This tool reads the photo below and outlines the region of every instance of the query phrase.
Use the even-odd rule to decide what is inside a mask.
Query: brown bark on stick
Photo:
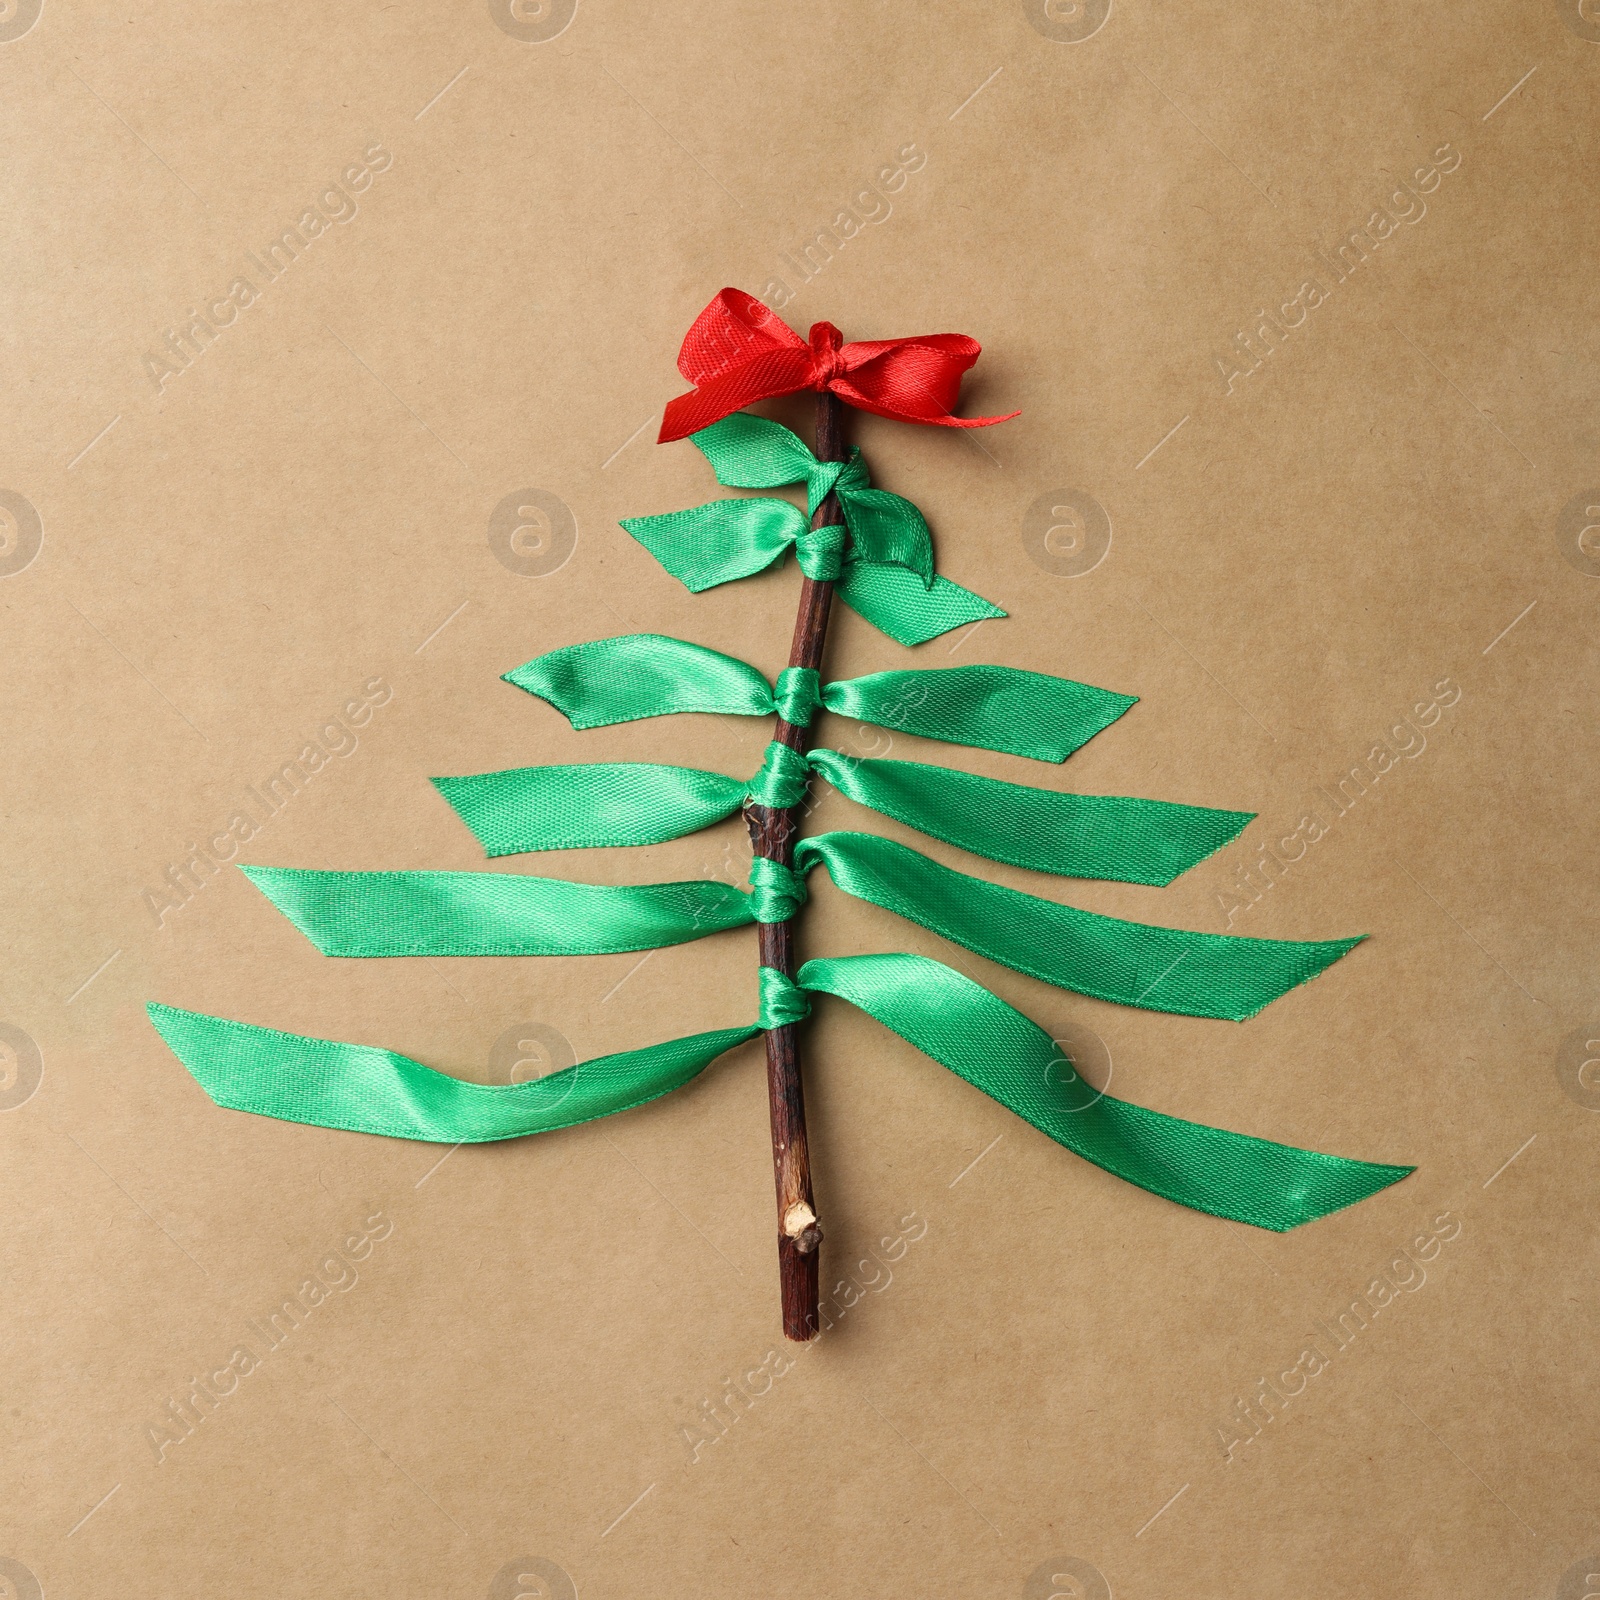
[[[797,1028],[792,1023],[766,1032],[767,1069],[778,1221],[778,1251],[784,1334],[790,1340],[807,1341],[818,1333],[818,1290],[821,1229],[817,1221],[811,1179]],[[834,584],[805,577],[802,585],[789,665],[820,670]],[[801,807],[774,809],[751,803],[744,808],[754,853],[792,867]],[[815,453],[820,461],[846,460],[842,423],[842,404],[825,390],[818,396]],[[759,924],[759,962],[794,977],[792,921]],[[806,748],[807,730],[778,717],[773,739],[801,753]],[[812,527],[843,525],[844,519],[835,495],[829,494],[812,517]]]

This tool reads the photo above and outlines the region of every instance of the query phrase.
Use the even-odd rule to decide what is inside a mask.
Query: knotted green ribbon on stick
[[[1006,615],[1000,608],[934,573],[931,538],[921,512],[903,497],[872,489],[858,448],[843,462],[821,462],[791,430],[768,420],[738,412],[691,436],[725,486],[763,488],[806,482],[810,514],[832,491],[837,497],[850,538],[837,526],[810,528],[809,515],[785,500],[758,498],[721,500],[680,512],[621,519],[620,525],[694,593],[765,569],[793,548],[802,571],[813,579],[835,582],[839,597],[874,625],[904,645],[918,644],[966,623]]]
[[[933,584],[934,570],[931,536],[920,510],[905,498],[872,487],[859,447],[852,447],[845,461],[820,461],[797,434],[777,422],[748,413],[735,413],[691,436],[724,486],[750,489],[779,487],[805,482],[808,514],[813,516],[830,493],[836,495],[853,543],[858,544],[866,560],[903,566],[918,574],[926,588]]]
[[[820,864],[843,892],[905,918],[990,959],[1054,985],[1109,1002],[1171,1013],[1243,1020],[1289,990],[1316,977],[1360,940],[1282,941],[1163,928],[1092,913],[956,872],[905,846],[867,833],[835,832],[805,837],[796,845],[794,870],[757,856],[750,893],[717,881],[605,886],[491,873],[334,871],[245,868],[254,883],[327,955],[361,957],[473,955],[577,955],[659,948],[758,921],[786,921],[806,898],[803,874]]]
[[[822,748],[803,756],[773,741],[757,775],[747,785],[719,774],[652,763],[620,763],[530,768],[432,781],[492,856],[592,845],[632,845],[662,842],[711,825],[735,813],[747,798],[775,808],[795,804],[804,792],[807,771],[822,773],[846,798],[977,855],[1059,875],[1163,885],[1234,839],[1254,814],[1127,797],[1077,795],[1004,782],[927,764],[854,758]]]
[[[780,715],[795,726],[809,726],[818,708],[908,734],[1055,762],[1061,761],[1120,717],[1138,698],[1042,673],[988,664],[947,668],[891,670],[823,685],[814,669],[786,668],[773,688],[756,668],[730,655],[660,634],[632,634],[575,645],[548,652],[504,675],[503,679],[552,704],[578,730],[664,715],[691,712],[752,716]]]
[[[828,993],[847,1000],[1068,1149],[1130,1183],[1196,1210],[1282,1232],[1352,1204],[1405,1177],[1413,1168],[1336,1157],[1166,1116],[1098,1093],[1083,1083],[1047,1032],[990,992],[939,963],[907,953],[814,960],[802,967],[795,983],[769,967],[761,972],[761,1016],[752,1026],[712,1031],[586,1062],[531,1082],[498,1087],[463,1082],[389,1050],[309,1038],[154,1004],[147,1009],[155,1028],[213,1101],[224,1107],[312,1125],[441,1143],[485,1142],[548,1132],[637,1107],[685,1085],[718,1057],[767,1029],[796,1021],[810,1010],[807,993]]]

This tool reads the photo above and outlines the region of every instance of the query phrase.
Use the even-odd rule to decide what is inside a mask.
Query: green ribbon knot
[[[1251,814],[1133,797],[1085,795],[1011,783],[932,765],[848,756],[822,747],[803,756],[773,741],[759,772],[749,784],[712,772],[647,763],[607,763],[529,768],[433,781],[492,857],[525,852],[607,845],[635,846],[663,842],[720,822],[749,802],[782,810],[803,798],[808,771],[817,773],[848,800],[986,858],[1063,876],[1163,886],[1231,841],[1251,819]]]
[[[789,921],[806,901],[807,891],[803,877],[788,866],[766,857],[757,856],[752,859],[749,875],[751,889],[748,897],[754,921],[761,923],[779,923]]]
[[[1342,958],[1359,940],[1283,941],[1165,928],[1106,916],[963,874],[893,840],[852,832],[828,832],[800,839],[792,866],[760,856],[752,861],[749,891],[712,879],[650,884],[598,885],[514,874],[455,872],[351,872],[247,866],[249,879],[326,955],[343,957],[577,955],[664,948],[749,924],[786,922],[808,898],[804,875],[820,864],[842,892],[915,923],[991,960],[1049,983],[1108,1002],[1164,1012],[1242,1020]]]
[[[832,582],[838,579],[842,570],[847,542],[847,531],[845,527],[835,524],[801,530],[796,539],[796,556],[798,564],[805,576],[816,581]]]
[[[807,728],[818,710],[824,705],[823,692],[819,673],[814,668],[790,667],[780,671],[772,697],[773,708],[780,717],[792,726]]]
[[[1280,1232],[1346,1207],[1404,1178],[1412,1168],[1339,1157],[1180,1119],[1084,1089],[1049,1032],[962,974],[922,956],[897,953],[811,960],[792,979],[770,967],[760,968],[758,1021],[584,1061],[540,1079],[508,1085],[483,1085],[452,1077],[390,1050],[300,1036],[161,1005],[149,1006],[150,1019],[205,1092],[220,1106],[294,1122],[446,1144],[499,1140],[546,1133],[635,1108],[686,1085],[717,1058],[768,1029],[799,1021],[811,1010],[808,994],[824,993],[848,1002],[1068,1150],[1131,1184],[1191,1208]],[[854,1058],[862,1066],[876,1063],[882,1052],[866,1051]]]
[[[1060,762],[1135,705],[1137,697],[1047,674],[993,664],[891,670],[822,684],[814,669],[790,667],[779,673],[775,689],[758,669],[734,656],[666,635],[640,632],[550,650],[504,675],[504,680],[551,704],[578,730],[679,713],[757,716],[778,714],[795,727],[809,726],[818,709],[906,734],[1014,754],[1039,761]]]
[[[870,479],[858,447],[852,447],[848,459],[842,462],[818,460],[804,443],[791,433],[791,437],[805,458],[797,463],[807,488],[808,513],[813,516],[829,493],[837,492],[842,505],[845,499],[870,487]],[[719,473],[719,481],[728,486],[760,487],[768,484],[738,484],[733,477],[724,478]],[[773,478],[772,485],[800,480],[796,479]],[[704,432],[713,435],[717,429],[714,425]],[[750,417],[744,420],[758,422],[764,419]],[[703,453],[709,454],[702,445]]]
[[[920,510],[901,496],[873,488],[859,448],[852,448],[845,462],[821,462],[794,432],[771,420],[743,413],[736,413],[691,436],[725,487],[770,488],[804,482],[807,492],[808,514],[813,517],[830,492],[836,496],[852,541],[864,561],[901,566],[917,574],[926,590],[934,583],[932,539]]]
[[[751,802],[772,809],[785,809],[798,803],[805,795],[810,769],[806,757],[774,740],[767,745],[762,765],[749,784],[744,796]]]
[[[800,1022],[811,1014],[812,1007],[805,993],[789,976],[777,969],[763,965],[758,970],[759,995],[758,1026],[763,1030],[770,1030]]]
[[[768,419],[737,413],[692,436],[726,487],[771,488],[804,482],[812,515],[831,491],[836,496],[846,527],[810,528],[808,515],[787,500],[768,498],[725,499],[678,512],[622,519],[620,525],[693,592],[760,572],[794,548],[802,570],[815,580],[836,582],[840,598],[873,625],[905,645],[918,644],[964,624],[1005,615],[999,607],[935,574],[931,536],[921,512],[904,497],[873,488],[857,449],[846,462],[820,462],[794,432]]]

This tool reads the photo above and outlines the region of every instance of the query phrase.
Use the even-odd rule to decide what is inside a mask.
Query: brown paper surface
[[[1600,531],[1593,222],[1600,17],[1589,0],[1463,9],[1034,1],[983,6],[260,5],[16,3],[0,19],[4,282],[5,975],[0,1017],[8,1407],[0,1552],[5,1595],[886,1596],[1585,1595],[1600,1579],[1592,1360],[1600,1083],[1593,812]],[[146,1000],[397,1050],[480,1082],[753,1017],[756,959],[748,931],[650,955],[552,960],[325,960],[219,855],[240,812],[257,832],[232,858],[275,865],[475,869],[482,856],[426,779],[544,761],[638,758],[753,772],[767,733],[755,720],[677,717],[580,735],[498,675],[555,645],[648,629],[783,666],[798,579],[789,568],[692,598],[616,526],[717,492],[694,448],[652,444],[684,329],[724,283],[862,339],[959,329],[986,347],[963,404],[1022,418],[970,436],[851,416],[875,479],[926,511],[942,569],[1011,614],[909,653],[841,611],[828,648],[831,675],[984,660],[1060,673],[1142,698],[1060,771],[895,736],[895,753],[1016,780],[1257,810],[1242,839],[1165,890],[985,873],[1090,908],[1176,926],[1294,938],[1371,933],[1346,961],[1242,1026],[1083,1001],[956,951],[982,981],[1080,1048],[1120,1097],[1198,1121],[1419,1170],[1363,1205],[1281,1237],[1184,1211],[1085,1165],[855,1011],[823,1003],[804,1040],[831,1333],[804,1350],[779,1339],[765,1082],[755,1045],[648,1109],[538,1140],[459,1150],[301,1127],[216,1109],[148,1026]],[[494,864],[613,883],[745,872],[736,822],[672,844]],[[801,934],[806,954],[950,947],[817,881]],[[815,823],[911,835],[829,798]],[[882,755],[884,736],[833,720],[824,741]],[[769,408],[809,432],[808,403]]]

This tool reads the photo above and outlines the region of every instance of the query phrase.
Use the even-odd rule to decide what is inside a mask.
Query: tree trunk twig
[[[784,1333],[790,1340],[807,1341],[818,1334],[819,1264],[822,1233],[815,1210],[808,1151],[797,1026],[789,1024],[766,1032],[767,1071],[778,1220],[778,1247]],[[789,665],[820,670],[832,598],[833,583],[803,578]],[[803,804],[780,810],[749,803],[744,810],[754,852],[791,867]],[[826,390],[818,395],[815,454],[820,461],[846,460],[840,401]],[[760,963],[794,977],[792,921],[758,925]],[[807,740],[807,730],[777,717],[773,740],[803,754]],[[830,493],[812,517],[812,528],[845,523],[836,496]]]

